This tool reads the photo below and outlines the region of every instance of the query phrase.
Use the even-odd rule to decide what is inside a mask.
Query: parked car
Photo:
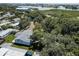
[[[34,54],[30,51],[27,51],[25,55],[26,56],[32,56]]]

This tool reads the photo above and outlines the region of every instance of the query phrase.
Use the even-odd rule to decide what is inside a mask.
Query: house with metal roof
[[[0,37],[2,37],[2,38],[6,36],[11,33],[12,29],[6,29],[8,30],[4,30],[0,31]]]
[[[10,34],[12,31],[18,31],[15,29],[8,29],[0,31],[0,37],[3,38]]]
[[[9,50],[5,48],[0,48],[0,56],[4,56],[7,52]]]
[[[10,25],[14,27],[18,26],[20,21],[20,18],[15,18],[11,20],[14,20],[10,22],[12,23]]]
[[[32,36],[32,30],[28,29],[23,31],[19,33],[18,33],[15,35],[16,37],[12,42],[17,44],[26,45],[30,46],[32,43],[31,39],[30,38],[31,34]]]
[[[0,56],[25,56],[25,55],[27,52],[28,51],[23,49],[12,47],[3,47],[1,48],[0,49]]]
[[[2,22],[1,21],[0,26],[6,25],[12,23],[10,22],[4,21],[6,22]]]

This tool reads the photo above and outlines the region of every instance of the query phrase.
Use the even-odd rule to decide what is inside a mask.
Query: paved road
[[[0,45],[0,47],[9,47],[13,44],[11,43],[4,43]]]

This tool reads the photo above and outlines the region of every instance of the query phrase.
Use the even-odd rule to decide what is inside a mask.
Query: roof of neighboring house
[[[4,17],[8,17],[6,16],[12,17],[16,15],[14,14],[10,15],[12,14],[9,12],[7,12],[7,13],[2,16]]]
[[[12,17],[16,15],[14,14],[9,13],[11,12],[7,12],[7,13],[0,17],[0,19],[2,19],[9,16],[10,17]]]
[[[2,37],[6,35],[13,30],[11,29],[6,29],[8,30],[4,30],[0,31],[0,36]]]
[[[15,29],[6,29],[8,30],[4,30],[0,31],[0,36],[2,37],[13,31],[18,31]]]
[[[19,22],[12,24],[9,25],[14,26],[20,25],[19,24]]]
[[[17,33],[15,40],[19,39],[25,42],[28,41],[26,42],[30,42],[31,38],[30,40],[30,36],[32,35],[32,30],[28,29],[26,30],[22,31],[24,32]]]
[[[60,6],[57,8],[62,9],[67,9],[63,6]]]
[[[0,48],[0,56],[4,56],[7,52],[9,50],[5,48]]]
[[[0,26],[6,25],[12,23],[10,22],[3,22],[5,23],[1,23]]]
[[[20,18],[15,18],[12,20],[16,21],[20,21]]]
[[[27,51],[27,50],[17,48],[11,47],[4,47],[0,49],[0,56],[24,56]]]
[[[17,39],[24,39],[24,41],[27,37],[28,40],[32,34],[32,31],[28,29],[29,30],[25,30],[19,34],[16,38]]]

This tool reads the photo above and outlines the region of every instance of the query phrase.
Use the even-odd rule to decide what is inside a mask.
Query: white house
[[[4,48],[0,48],[0,56],[4,56],[8,51],[8,49]]]
[[[14,18],[13,21],[18,22],[22,19],[19,18]]]
[[[12,24],[14,23],[10,24],[10,25],[14,27],[19,25],[19,22],[15,22],[17,23]]]
[[[16,15],[14,14],[10,14],[12,13],[8,12],[2,16],[5,17],[12,17]]]
[[[25,56],[25,55],[27,51],[27,50],[22,49],[18,48],[10,47],[4,47],[0,48],[0,56]]]
[[[6,25],[12,23],[10,22],[5,22],[7,21],[3,22],[4,23],[1,22],[0,26]]]
[[[9,25],[14,27],[17,28],[18,28],[18,26],[20,22],[20,18],[15,18],[14,17],[13,22],[12,21]]]
[[[12,29],[6,29],[8,30],[4,30],[0,31],[0,37],[5,37],[12,32]]]
[[[19,30],[13,29],[6,29],[8,30],[4,30],[0,31],[0,37],[4,38],[5,37],[11,33],[13,31],[17,32]]]
[[[58,9],[62,9],[64,10],[67,9],[63,6],[58,6]]]

